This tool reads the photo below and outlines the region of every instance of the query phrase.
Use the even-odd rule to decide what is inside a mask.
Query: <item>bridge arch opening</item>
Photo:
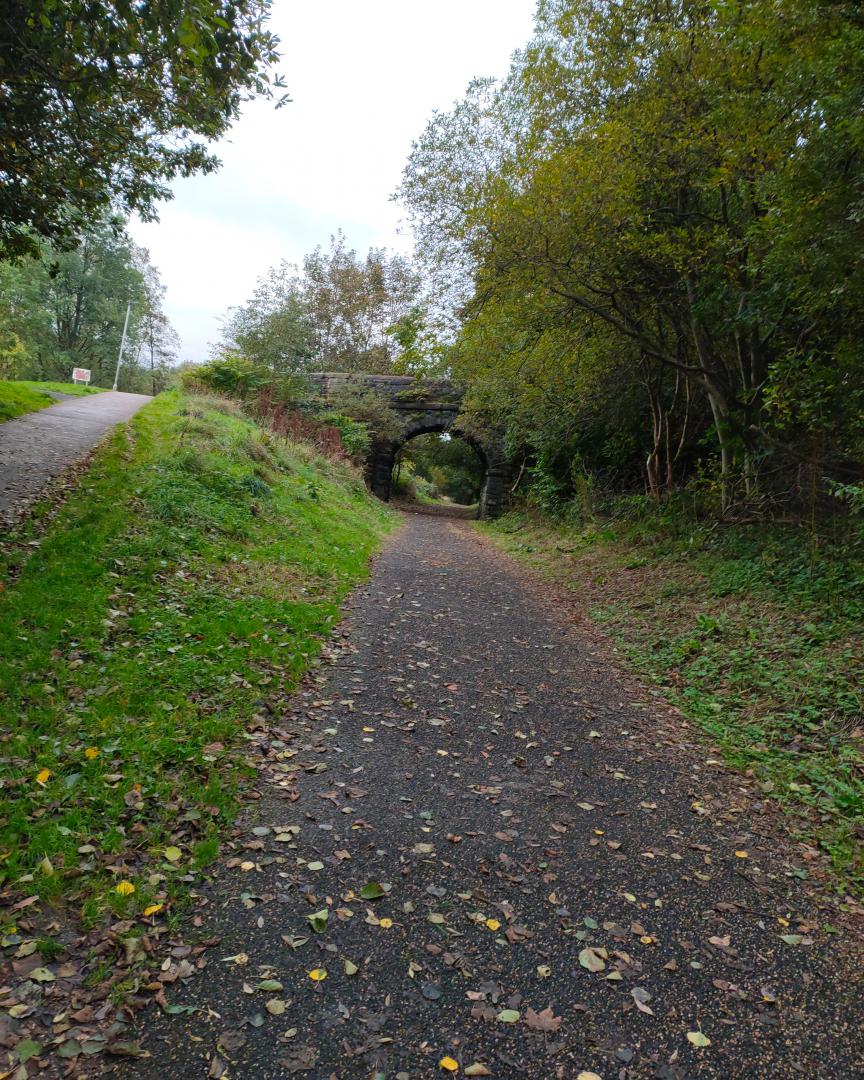
[[[470,516],[470,510],[478,511],[489,467],[488,455],[478,441],[450,428],[436,425],[437,430],[418,433],[402,441],[395,453],[391,492],[393,498],[423,505],[435,504],[441,511],[450,506],[458,516]]]

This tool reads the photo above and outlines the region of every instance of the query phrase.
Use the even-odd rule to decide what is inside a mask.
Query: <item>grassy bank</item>
[[[163,394],[115,432],[36,549],[27,543],[32,520],[2,555],[0,605],[0,704],[4,744],[0,772],[0,864],[6,893],[73,897],[93,916],[105,902],[130,913],[171,897],[178,879],[215,856],[220,832],[232,816],[244,764],[231,748],[242,747],[245,727],[261,710],[278,709],[337,618],[339,600],[360,577],[392,518],[382,505],[368,496],[354,473],[278,443],[227,402]]]
[[[70,383],[0,380],[0,423],[18,416],[44,408],[56,403],[56,399],[50,397],[46,391],[50,391],[75,396],[80,396],[102,392],[99,388]]]
[[[837,887],[861,890],[864,882],[864,551],[861,535],[846,531],[816,536],[804,527],[706,527],[648,510],[577,529],[513,513],[489,528],[505,547],[575,593],[577,605],[605,627],[623,655],[642,676],[655,683],[708,734],[730,764],[757,775],[764,792],[785,806],[793,834],[828,854]]]

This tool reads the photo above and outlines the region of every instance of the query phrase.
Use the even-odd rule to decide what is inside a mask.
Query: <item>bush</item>
[[[370,448],[372,441],[367,424],[341,413],[329,412],[321,415],[319,419],[322,423],[336,428],[340,433],[343,447],[350,458],[356,462],[361,462]]]
[[[237,354],[222,359],[214,360],[202,365],[188,368],[182,373],[181,379],[184,389],[192,389],[197,386],[202,387],[221,393],[245,399],[262,388],[269,380],[268,372]]]
[[[371,390],[357,387],[348,387],[337,391],[327,399],[326,408],[328,413],[349,418],[363,425],[372,441],[396,442],[404,436],[404,425],[402,417],[382,397]]]

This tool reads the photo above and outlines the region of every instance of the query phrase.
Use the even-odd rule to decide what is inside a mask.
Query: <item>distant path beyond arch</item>
[[[467,421],[462,412],[463,392],[448,380],[417,379],[409,376],[332,373],[314,373],[310,378],[321,395],[325,397],[350,389],[371,391],[382,397],[403,418],[404,432],[397,440],[380,440],[371,446],[365,469],[367,485],[374,494],[386,502],[390,499],[393,466],[399,449],[413,437],[432,432],[443,432],[464,439],[476,450],[484,465],[484,480],[480,497],[479,516],[493,518],[505,512],[509,504],[511,468],[504,452],[503,435],[495,429],[479,430]]]

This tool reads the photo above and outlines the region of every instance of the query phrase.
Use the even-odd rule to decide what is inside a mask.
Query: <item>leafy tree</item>
[[[456,110],[435,116],[414,147],[400,191],[415,219],[423,264],[438,280],[454,264],[472,284],[457,311],[461,326],[453,361],[475,400],[506,414],[511,440],[544,464],[559,458],[553,470],[566,490],[585,451],[597,471],[618,432],[626,434],[649,491],[662,495],[703,455],[706,426],[711,425],[719,459],[718,488],[725,508],[741,492],[750,500],[791,495],[797,460],[815,459],[825,471],[845,469],[843,456],[861,451],[862,227],[864,223],[864,127],[856,103],[864,73],[863,20],[856,4],[785,0],[769,5],[683,0],[542,0],[535,35],[501,85],[475,81]]]
[[[263,367],[283,375],[307,368],[314,354],[314,330],[304,295],[303,284],[294,267],[284,261],[276,267],[271,268],[259,282],[252,297],[245,305],[231,310],[224,326],[221,341],[214,349],[218,356],[236,353]]]
[[[400,335],[414,335],[416,357],[420,358],[420,328],[408,326],[416,315],[420,278],[407,258],[372,248],[363,259],[348,247],[342,233],[332,238],[329,250],[316,249],[306,257],[300,270],[283,261],[261,279],[249,303],[230,312],[219,343],[213,348],[216,356],[239,354],[278,375],[306,370],[381,373],[393,370],[400,346]],[[422,348],[432,349],[427,334]]]
[[[127,343],[120,380],[123,389],[148,390],[164,388],[177,348],[177,338],[161,310],[163,289],[145,251],[133,245],[120,220],[110,217],[88,231],[74,250],[57,250],[45,243],[40,246],[38,258],[26,257],[15,264],[0,264],[0,334],[13,335],[20,343],[20,357],[15,376],[68,380],[73,366],[90,368],[95,385],[112,386],[127,304],[131,305]]]
[[[391,369],[395,355],[394,341],[387,331],[412,311],[419,293],[420,281],[409,260],[397,254],[389,255],[382,249],[371,249],[362,260],[354,250],[348,248],[343,234],[339,233],[332,239],[328,252],[318,248],[304,259],[301,287],[308,316],[313,331],[314,365],[318,370],[381,373]]]
[[[0,15],[0,95],[4,101],[0,125],[0,256],[35,251],[35,236],[68,246],[113,204],[152,220],[157,202],[171,196],[166,183],[176,176],[215,170],[219,162],[205,144],[223,134],[238,115],[242,101],[258,95],[271,96],[283,83],[269,71],[277,59],[278,40],[266,27],[271,0],[162,0],[158,3],[135,3],[130,0],[36,0],[5,4]]]

